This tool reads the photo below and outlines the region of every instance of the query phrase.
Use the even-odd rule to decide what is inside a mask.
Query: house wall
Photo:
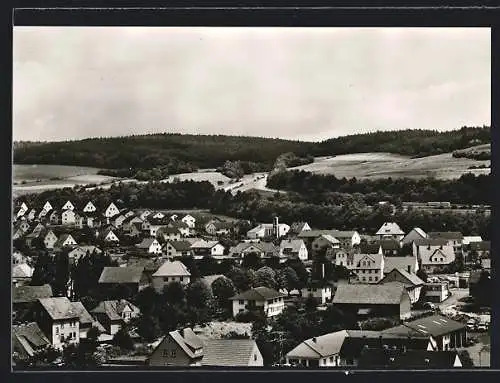
[[[224,255],[224,246],[220,245],[222,244],[218,244],[211,248],[211,255],[216,256],[220,256]]]
[[[115,335],[121,328],[121,323],[113,322],[112,322],[110,326],[110,333],[111,335]]]
[[[267,300],[264,305],[264,311],[267,315],[267,317],[272,317],[278,315],[282,313],[284,309],[284,302],[283,297],[279,297],[271,300]]]
[[[440,303],[449,297],[450,293],[448,288],[447,288],[446,284],[438,283],[429,283],[425,285],[425,296],[426,300],[432,302],[436,303]]]
[[[113,204],[110,204],[106,210],[105,213],[105,217],[110,218],[119,213],[119,211],[117,207]]]
[[[163,289],[165,285],[171,282],[178,282],[182,284],[182,285],[186,285],[190,283],[190,276],[168,276],[162,277],[156,276],[158,277],[153,277],[153,286],[158,293],[162,293]]]
[[[306,287],[301,290],[302,297],[306,297],[311,296],[317,300],[320,304],[324,304],[331,300],[332,296],[332,291],[330,287],[324,288],[316,287],[310,288],[312,287]]]
[[[258,367],[262,367],[264,366],[263,357],[261,353],[256,344],[255,343],[253,350],[252,349],[252,354],[249,361],[248,366]]]
[[[48,337],[54,347],[60,349],[65,344],[78,344],[80,340],[80,336],[79,323],[77,318],[69,320],[53,321],[51,328],[51,332]],[[63,335],[64,340],[60,339]]]
[[[72,210],[68,210],[68,211],[63,212],[61,217],[61,221],[63,225],[68,225],[75,224],[76,222],[76,218],[75,214]]]
[[[286,357],[286,363],[291,364],[299,364],[305,367],[312,367],[316,366],[323,367],[335,367],[341,365],[341,360],[339,355],[332,355],[322,358],[300,358]]]
[[[180,366],[201,365],[201,359],[195,362],[189,358],[178,344],[168,335],[164,339],[158,346],[153,353],[149,359],[149,365],[157,367],[164,366]]]
[[[409,295],[406,293],[404,293],[401,302],[399,306],[400,318],[401,319],[406,319],[410,317],[411,317],[411,303]]]

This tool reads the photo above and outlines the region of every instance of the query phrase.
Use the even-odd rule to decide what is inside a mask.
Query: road
[[[441,311],[446,311],[452,309],[451,305],[452,306],[454,306],[460,303],[459,300],[465,297],[469,296],[469,289],[467,288],[452,288],[451,290],[450,288],[451,295],[449,298],[437,305]]]

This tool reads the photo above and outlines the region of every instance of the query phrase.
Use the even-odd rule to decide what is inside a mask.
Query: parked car
[[[484,332],[488,331],[488,325],[485,323],[481,323],[477,325],[477,330],[480,331],[484,331]]]
[[[426,302],[423,304],[423,308],[434,310],[437,308],[435,304],[431,302]]]

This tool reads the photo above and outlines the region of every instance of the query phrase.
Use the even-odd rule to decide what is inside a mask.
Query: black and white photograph
[[[492,237],[491,112],[491,27],[277,27],[13,26],[12,146],[11,349],[12,371],[49,370],[156,369],[409,370],[490,368],[492,286],[490,247]]]

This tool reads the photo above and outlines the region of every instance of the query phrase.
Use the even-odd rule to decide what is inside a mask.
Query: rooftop
[[[71,319],[80,317],[80,313],[78,309],[74,307],[72,303],[68,298],[64,297],[54,297],[50,298],[39,298],[39,302],[52,319],[53,320],[60,320]]]
[[[105,267],[103,270],[99,279],[99,283],[139,283],[142,277],[144,267],[126,266],[128,267]]]
[[[167,260],[163,264],[153,275],[153,277],[174,276],[190,276],[191,274],[187,268],[182,262],[178,261],[172,261]]]
[[[400,304],[403,294],[405,294],[404,287],[393,284],[381,285],[372,285],[356,284],[352,285],[348,284],[338,284],[332,303],[337,304]]]
[[[273,289],[265,287],[258,287],[251,289],[244,292],[236,295],[229,299],[234,300],[255,300],[260,301],[278,298],[280,297],[284,297],[285,295]]]

